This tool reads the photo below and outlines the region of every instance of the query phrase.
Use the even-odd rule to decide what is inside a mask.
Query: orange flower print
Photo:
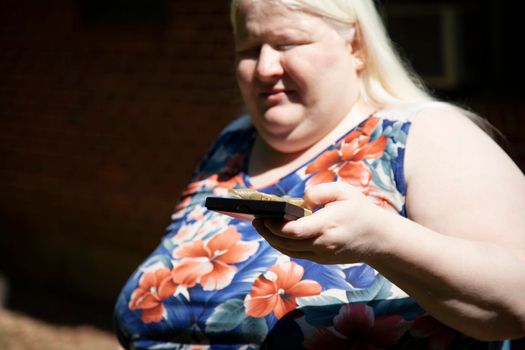
[[[182,218],[185,214],[185,208],[191,204],[191,196],[187,196],[184,198],[176,205],[175,210],[171,217],[172,220],[174,220]]]
[[[229,285],[237,271],[237,267],[231,265],[242,262],[246,260],[255,253],[258,247],[258,242],[251,242],[241,241],[241,235],[233,226],[218,234],[206,243],[202,240],[197,240],[186,243],[174,250],[173,256],[182,260],[171,270],[171,275],[174,282],[188,288],[193,287],[200,282],[203,289],[207,291],[222,289]]]
[[[306,174],[314,174],[310,180],[310,185],[334,181],[338,176],[345,181],[351,184],[363,186],[368,186],[372,178],[372,172],[363,160],[379,159],[383,154],[388,141],[387,137],[381,136],[377,140],[370,141],[371,134],[380,120],[375,117],[370,117],[361,128],[352,132],[343,139],[338,148],[322,154],[306,168]]]
[[[222,195],[227,194],[228,190],[232,189],[236,187],[246,187],[244,180],[241,174],[235,174],[233,175],[220,173],[216,173],[211,175],[206,178],[195,181],[189,184],[183,193],[183,196],[190,196],[204,189],[213,190],[214,195]]]
[[[210,346],[208,345],[190,345],[189,350],[206,350],[210,349]]]
[[[301,280],[304,274],[304,268],[300,265],[291,261],[280,262],[270,268],[268,272],[259,276],[255,281],[251,291],[245,300],[246,312],[248,316],[255,317],[263,317],[269,314],[273,311],[278,320],[297,307],[296,298],[310,296],[319,295],[321,291],[321,286],[318,282],[311,280]]]
[[[189,226],[182,226],[177,232],[172,239],[173,242],[176,243],[187,241],[195,235],[195,230],[192,225],[187,225]]]
[[[215,195],[222,196],[227,195],[228,191],[236,187],[246,187],[243,177],[241,175],[237,175],[229,177],[222,174],[216,174],[211,178],[217,182],[213,192]]]
[[[144,323],[160,322],[165,312],[165,308],[162,302],[173,295],[177,289],[177,285],[172,281],[170,270],[167,268],[161,268],[153,272],[145,272],[142,277],[139,283],[139,287],[133,291],[129,305],[129,310],[135,310],[139,309],[143,310],[141,318]]]
[[[182,244],[186,242],[201,239],[213,230],[217,230],[221,226],[227,225],[226,220],[223,216],[219,216],[215,218],[210,220],[208,219],[202,222],[199,221],[197,222],[185,225],[182,225],[173,237],[170,238],[174,245],[178,245]]]

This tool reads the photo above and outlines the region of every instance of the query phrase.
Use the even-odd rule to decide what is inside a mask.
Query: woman
[[[525,177],[503,151],[472,121],[479,119],[449,104],[434,102],[406,71],[392,49],[371,1],[333,0],[233,0],[232,7],[237,80],[249,114],[226,127],[197,170],[176,211],[166,236],[158,247],[128,280],[116,304],[116,329],[123,347],[135,349],[168,349],[191,348],[195,344],[218,349],[260,348],[281,349],[471,348],[499,349],[509,345],[504,340],[525,335],[525,303],[521,297],[525,282]],[[225,195],[229,189],[248,187],[279,196],[303,197],[315,213],[295,221],[256,220],[252,223],[205,210],[203,203],[208,195]]]

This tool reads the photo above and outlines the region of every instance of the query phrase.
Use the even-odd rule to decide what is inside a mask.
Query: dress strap
[[[451,107],[447,103],[436,101],[422,101],[424,102],[412,103],[398,106],[388,107],[377,112],[375,116],[392,120],[401,121],[412,121],[423,109],[443,107]]]

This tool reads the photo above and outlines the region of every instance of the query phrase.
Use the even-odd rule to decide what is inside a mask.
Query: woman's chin
[[[261,136],[270,147],[278,152],[287,154],[299,152],[301,151],[310,144],[308,140],[303,137],[300,137],[298,134],[297,126],[290,126],[284,127],[279,128],[267,128],[259,129],[259,133]]]
[[[270,132],[278,134],[285,134],[290,132],[297,127],[300,123],[302,118],[298,112],[293,108],[289,108],[289,106],[277,106],[265,111],[262,115],[261,122],[265,129],[266,129]]]

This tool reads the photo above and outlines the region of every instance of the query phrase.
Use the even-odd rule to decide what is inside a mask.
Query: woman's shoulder
[[[249,116],[244,115],[237,118],[225,127],[221,131],[211,145],[206,154],[197,168],[196,173],[199,177],[203,173],[211,173],[219,171],[232,162],[232,161],[241,162],[241,158],[248,154],[255,134],[254,128],[250,120]]]
[[[378,118],[386,122],[403,124],[408,137],[412,144],[419,143],[418,139],[424,142],[433,140],[438,143],[443,142],[451,143],[467,138],[474,137],[478,143],[481,140],[490,141],[497,132],[486,120],[472,112],[457,106],[453,104],[439,101],[429,101],[386,107],[373,114]]]
[[[436,103],[420,110],[415,114],[411,123],[411,129],[406,148],[406,171],[407,179],[416,178],[422,178],[421,173],[434,169],[435,178],[439,169],[433,168],[438,164],[446,164],[451,167],[456,164],[458,168],[455,172],[465,171],[465,168],[481,170],[487,164],[484,160],[490,155],[501,162],[505,153],[492,137],[490,130],[487,130],[480,117],[453,105],[442,103]]]
[[[490,132],[483,124],[482,118],[467,110],[459,107],[453,104],[439,101],[430,101],[385,108],[376,114],[380,117],[389,120],[408,122],[410,125],[410,134],[408,138],[407,148],[411,148],[413,153],[421,153],[427,156],[426,152],[441,150],[441,151],[452,150],[458,147],[463,147],[466,140],[470,141],[472,145],[477,145],[485,143],[492,143]]]
[[[431,102],[416,106],[410,116],[410,120],[412,127],[411,135],[413,139],[420,138],[427,141],[432,139],[439,140],[444,140],[449,143],[453,140],[459,140],[471,137],[486,139],[490,139],[491,130],[487,127],[488,123],[482,118],[474,113],[450,103],[440,102]]]

